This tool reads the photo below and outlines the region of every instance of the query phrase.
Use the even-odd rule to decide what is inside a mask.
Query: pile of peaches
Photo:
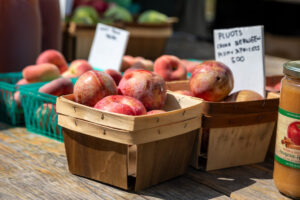
[[[241,91],[228,96],[232,90],[234,82],[231,70],[224,64],[213,60],[200,63],[183,60],[171,55],[164,55],[156,59],[155,62],[139,57],[123,56],[121,70],[124,72],[123,77],[120,72],[110,69],[103,72],[94,70],[86,60],[76,60],[71,63],[69,69],[65,59],[62,54],[54,50],[47,50],[38,57],[35,65],[28,66],[23,69],[23,78],[16,84],[20,85],[39,82],[51,81],[40,88],[39,92],[45,93],[58,96],[74,93],[75,101],[81,104],[89,106],[101,110],[129,115],[140,115],[160,113],[166,112],[162,109],[166,100],[166,81],[186,80],[188,72],[192,74],[189,82],[190,90],[180,90],[175,92],[185,95],[197,97],[209,101],[241,101],[258,100],[264,98],[254,91]],[[79,77],[74,87],[70,78]],[[19,95],[17,91],[15,94],[15,100],[19,102]]]
[[[197,97],[209,101],[245,101],[262,99],[264,97],[253,91],[241,91],[228,96],[232,90],[234,82],[232,72],[225,64],[215,61],[206,61],[200,64],[190,63],[181,60],[175,56],[165,55],[159,58],[154,62],[138,57],[124,56],[122,64],[123,76],[119,73],[113,70],[108,70],[110,73],[101,72],[93,70],[86,72],[80,76],[74,87],[74,98],[76,102],[88,106],[104,111],[129,115],[140,115],[162,113],[166,111],[162,110],[166,100],[166,85],[165,81],[183,80],[187,79],[187,69],[186,65],[190,64],[189,70],[193,72],[190,81],[189,79],[190,90],[186,90],[174,91],[182,94]],[[148,70],[153,68],[154,72]]]

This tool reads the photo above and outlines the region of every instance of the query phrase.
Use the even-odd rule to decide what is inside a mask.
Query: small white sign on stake
[[[265,78],[264,55],[264,26],[252,26],[250,27],[243,27],[227,29],[220,29],[214,30],[214,39],[215,55],[215,59],[225,64],[232,70],[234,78],[234,88],[232,92],[235,92],[241,90],[252,90],[257,92],[265,98]]]
[[[121,29],[99,23],[98,23],[95,34],[93,42],[91,48],[88,61],[93,67],[95,69],[99,70],[114,69],[118,71],[122,62],[122,58],[125,52],[129,35],[129,32]]]

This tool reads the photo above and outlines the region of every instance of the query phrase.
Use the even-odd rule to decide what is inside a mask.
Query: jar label
[[[275,156],[275,160],[282,164],[287,166],[290,167],[300,169],[300,114],[289,112],[281,108],[279,108],[278,118],[277,133],[276,143]]]

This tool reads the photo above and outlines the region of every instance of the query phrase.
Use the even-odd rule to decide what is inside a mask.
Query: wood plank
[[[143,144],[137,145],[137,166],[136,181],[135,190],[137,191],[158,183],[183,174],[185,173],[190,161],[192,153],[194,143],[196,135],[199,131],[197,130],[182,135],[154,142]]]
[[[210,129],[206,168],[208,170],[212,170],[236,166],[256,163],[264,161],[270,142],[273,131],[274,130],[275,122],[259,124],[254,125],[229,128],[218,128]]]
[[[211,116],[228,114],[244,114],[253,113],[272,112],[276,112],[278,108],[279,103],[279,99],[274,98],[270,98],[270,99],[259,100],[255,101],[239,102],[213,102],[203,101],[201,104],[201,113]],[[167,89],[172,91],[179,90],[187,90],[189,82],[190,81],[186,80],[185,81],[181,81],[167,82]],[[198,99],[194,97],[193,99]]]
[[[258,169],[260,168],[249,166],[245,166],[241,167],[237,167],[207,172],[193,170],[189,170],[187,177],[199,183],[203,184],[220,192],[234,199],[239,200],[254,200],[269,199],[284,200],[289,198],[282,195],[276,188],[273,182],[272,175],[269,171],[263,170]]]
[[[125,189],[129,189],[127,175],[128,171],[128,167],[127,163],[128,146],[123,144],[117,143],[102,139],[93,137],[63,128],[63,132],[66,152],[68,163],[68,167],[71,173],[88,178],[106,183]]]
[[[84,120],[76,119],[72,117],[66,116],[60,114],[58,117],[59,125],[65,128],[82,133],[83,134],[106,140],[112,141],[124,144],[132,145],[139,144],[156,141],[184,134],[199,128],[201,125],[201,119],[200,117],[179,122],[167,125],[135,131],[125,131],[108,127],[104,127],[94,123],[85,121]]]
[[[152,200],[158,199],[181,200],[203,200],[207,199],[216,200],[226,200],[230,199],[229,197],[218,192],[206,186],[197,183],[185,177],[179,177],[164,183],[162,183],[153,187],[147,189],[140,192],[138,192],[138,194],[147,199]]]
[[[243,126],[252,125],[270,122],[274,122],[277,121],[278,115],[278,111],[273,111],[275,112],[264,112],[258,113],[242,114],[232,115],[228,114],[213,116],[204,116],[202,119],[202,127],[205,128],[221,128],[232,127]]]
[[[58,98],[57,100],[56,109],[59,114],[61,114],[88,121],[104,126],[130,131],[134,131],[146,129],[178,122],[197,117],[201,110],[201,100],[178,94],[170,92],[168,92],[167,97],[166,103],[163,109],[169,111],[161,114],[152,115],[132,116],[102,111],[74,102],[74,95],[66,95]]]
[[[230,198],[207,187],[182,177],[168,181],[143,191],[137,194],[128,192],[103,184],[73,175],[69,173],[63,144],[38,135],[28,133],[22,128],[12,128],[0,123],[0,127],[4,129],[0,133],[0,198],[8,200],[23,199],[117,199],[128,199],[143,200],[147,199],[151,200],[158,199],[228,199]]]
[[[13,199],[97,199],[134,199],[141,200],[146,199],[136,194],[127,192],[113,187],[73,175],[68,170],[67,161],[65,155],[64,144],[38,135],[27,133],[24,128],[11,128],[0,123],[1,130],[0,135],[0,198],[8,200]]]

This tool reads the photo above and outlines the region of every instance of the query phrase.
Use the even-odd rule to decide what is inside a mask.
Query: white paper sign
[[[265,79],[264,56],[264,43],[263,26],[252,26],[250,27],[244,27],[228,29],[220,29],[214,30],[214,36],[215,58],[218,61],[222,62],[228,66],[232,70],[234,78],[234,88],[232,92],[235,92],[241,90],[252,90],[257,92],[265,98]]]
[[[126,49],[129,35],[129,32],[124,30],[113,27],[99,23],[97,27],[92,46],[90,52],[88,61],[92,65],[94,69],[102,70],[111,69],[119,70],[122,60],[122,58]]]
[[[61,15],[61,19],[64,20],[66,16],[70,15],[71,14],[74,1],[72,0],[59,0],[60,11]]]

